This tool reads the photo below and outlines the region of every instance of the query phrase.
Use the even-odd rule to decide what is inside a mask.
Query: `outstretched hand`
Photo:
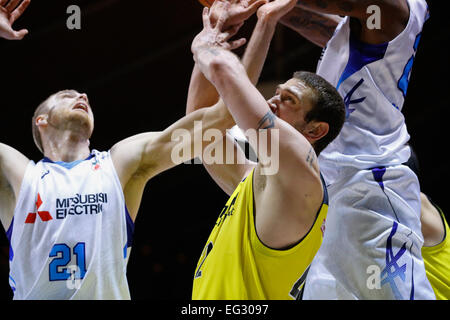
[[[15,21],[20,17],[29,5],[31,0],[0,0],[0,38],[4,38],[10,40],[21,40],[24,36],[28,34],[28,29],[23,29],[18,31],[14,30],[12,26]]]
[[[278,22],[279,20],[296,6],[298,0],[276,0],[269,2],[258,8],[257,15],[259,19],[263,18],[274,22]]]
[[[210,47],[220,47],[227,50],[233,50],[245,44],[246,40],[243,38],[234,41],[228,42],[229,39],[235,35],[243,23],[234,26],[224,31],[224,25],[226,21],[227,17],[226,10],[229,8],[230,4],[226,2],[224,6],[225,11],[224,9],[213,27],[211,20],[210,8],[205,7],[202,16],[204,29],[194,38],[192,45],[192,52],[195,53],[199,48]]]
[[[224,22],[222,27],[222,31],[230,28],[237,25],[242,25],[242,23],[255,13],[259,7],[268,2],[268,0],[215,0],[213,4],[210,9],[210,20],[213,26],[215,25],[219,18],[219,16],[224,16]]]

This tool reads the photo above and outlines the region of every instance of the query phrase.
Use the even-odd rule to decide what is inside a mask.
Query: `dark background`
[[[201,29],[201,5],[195,0],[150,1],[112,0],[71,1],[61,0],[33,1],[26,13],[15,23],[16,29],[27,27],[31,33],[23,40],[17,42],[0,39],[0,113],[2,117],[0,128],[0,141],[14,147],[36,162],[43,157],[34,145],[31,133],[31,118],[37,105],[51,94],[63,89],[72,88],[88,94],[96,119],[95,130],[90,145],[97,150],[106,150],[122,139],[141,132],[162,130],[184,115],[188,86],[193,63],[190,45],[193,38]],[[129,285],[133,299],[190,299],[194,269],[210,231],[227,198],[209,177],[201,165],[181,165],[152,179],[147,185],[136,224],[133,249],[128,266]],[[450,35],[445,9],[437,7],[446,1],[428,0],[432,18],[427,22],[415,61],[404,111],[413,145],[420,159],[422,190],[433,198],[449,216],[450,208],[446,200],[446,184],[450,177],[446,154],[448,121],[449,69],[449,54],[446,48]],[[297,70],[314,71],[321,49],[311,44],[287,28],[279,25],[261,80],[285,82]],[[0,236],[0,299],[11,299],[12,293],[8,284],[8,242],[3,232]],[[82,13],[82,30],[68,30],[66,26],[67,7],[72,4],[80,5]],[[249,36],[255,22],[253,17],[242,30],[240,35]]]

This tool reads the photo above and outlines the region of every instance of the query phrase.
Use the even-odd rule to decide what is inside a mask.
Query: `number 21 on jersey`
[[[85,242],[79,242],[72,248],[65,243],[55,244],[50,252],[49,257],[53,258],[49,265],[49,281],[68,281],[68,288],[73,289],[79,284],[79,280],[83,279],[87,271],[86,269],[85,246]],[[72,259],[72,256],[75,256],[76,265],[69,265]],[[75,287],[70,283],[75,281]]]

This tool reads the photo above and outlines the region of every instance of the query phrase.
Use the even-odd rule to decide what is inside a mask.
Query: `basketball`
[[[199,1],[202,5],[207,7],[211,7],[212,3],[213,5],[214,0],[199,0]]]

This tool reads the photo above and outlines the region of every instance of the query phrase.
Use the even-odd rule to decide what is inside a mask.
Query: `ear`
[[[38,127],[46,127],[48,124],[48,116],[44,114],[36,117],[35,121],[35,125]]]
[[[321,139],[322,138],[329,132],[329,124],[325,122],[321,122],[311,121],[310,124],[309,122],[305,131],[307,136],[310,140],[314,142]]]

